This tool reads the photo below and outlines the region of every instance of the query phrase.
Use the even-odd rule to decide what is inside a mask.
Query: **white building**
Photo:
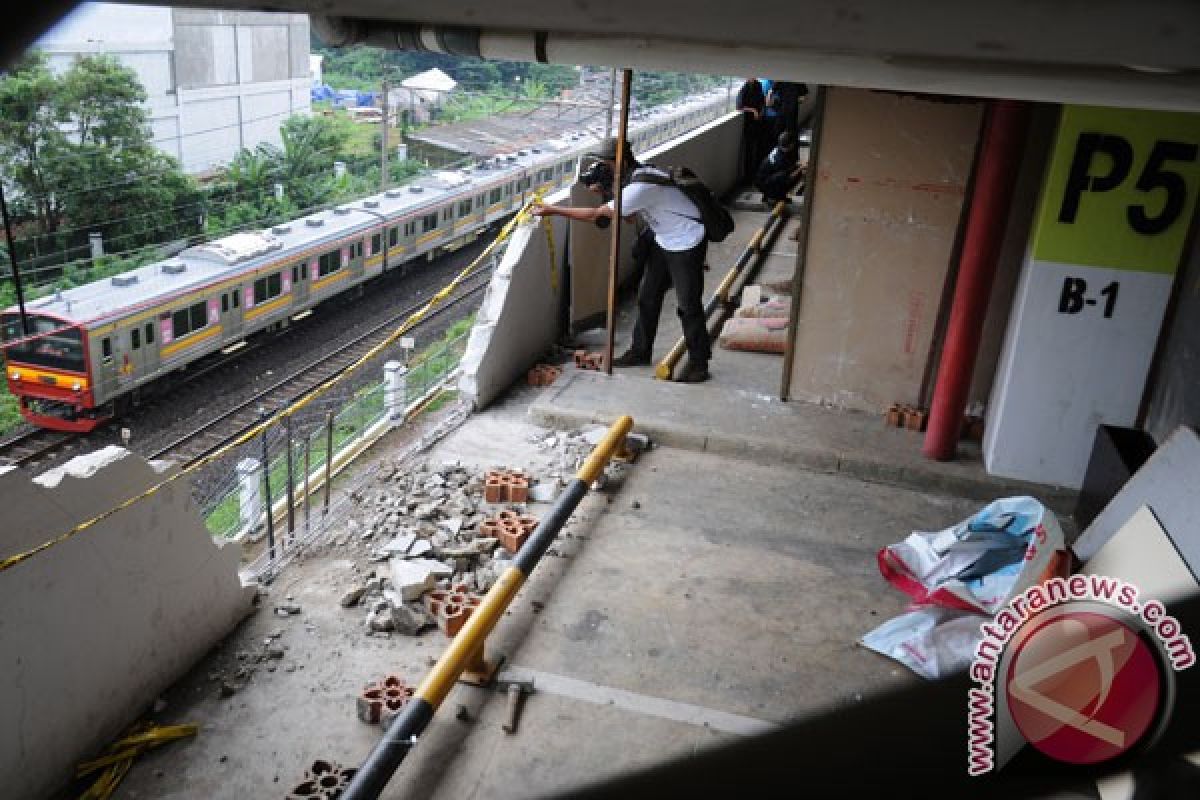
[[[393,110],[408,110],[412,121],[422,123],[429,122],[432,109],[439,107],[444,103],[446,98],[457,86],[457,82],[440,69],[433,68],[412,76],[402,81],[399,89],[394,89],[389,92],[389,103]]]
[[[280,143],[279,126],[289,115],[310,112],[309,23],[306,15],[194,10],[106,3],[85,3],[37,42],[55,69],[66,69],[78,55],[102,53],[113,55],[137,72],[146,90],[155,144],[180,160],[188,172],[201,172],[226,163],[242,147],[251,148],[263,142]]]

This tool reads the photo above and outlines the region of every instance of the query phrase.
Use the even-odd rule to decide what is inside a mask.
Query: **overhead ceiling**
[[[769,76],[821,83],[943,93],[1178,109],[1200,110],[1200,0],[744,0],[735,3],[706,0],[438,0],[186,0],[172,5],[310,12],[318,31],[354,29],[360,41],[397,43],[396,24],[466,27],[482,35],[482,56]],[[421,41],[437,50],[438,36],[399,36],[400,41]]]

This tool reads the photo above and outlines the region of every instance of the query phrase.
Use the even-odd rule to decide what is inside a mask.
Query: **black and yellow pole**
[[[378,797],[464,671],[477,662],[486,639],[589,489],[621,446],[633,423],[631,417],[623,416],[613,424],[514,558],[513,563],[499,578],[452,641],[446,651],[415,691],[414,695],[369,755],[342,796],[342,800],[373,800]]]

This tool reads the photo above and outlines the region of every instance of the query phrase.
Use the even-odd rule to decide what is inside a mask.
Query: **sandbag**
[[[725,349],[782,354],[785,350],[788,320],[784,318],[761,318],[747,319],[734,317],[725,322],[717,342]]]
[[[787,319],[790,314],[791,303],[789,297],[780,297],[750,305],[743,306],[737,309],[734,314],[735,318],[751,319],[766,318]]]

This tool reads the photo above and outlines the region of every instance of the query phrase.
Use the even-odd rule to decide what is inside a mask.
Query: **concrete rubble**
[[[355,567],[358,582],[340,589],[340,606],[361,609],[367,636],[418,635],[436,623],[421,600],[431,592],[462,586],[479,595],[485,594],[511,562],[512,555],[497,536],[484,534],[487,522],[503,512],[527,513],[527,503],[486,503],[484,482],[489,471],[467,467],[457,461],[438,464],[384,464],[371,483],[353,493],[355,512],[332,538],[334,548],[348,555],[358,553],[365,564]],[[600,427],[577,432],[541,433],[531,442],[539,453],[534,462],[517,468],[497,467],[490,472],[527,476],[530,503],[552,503],[605,431]]]

